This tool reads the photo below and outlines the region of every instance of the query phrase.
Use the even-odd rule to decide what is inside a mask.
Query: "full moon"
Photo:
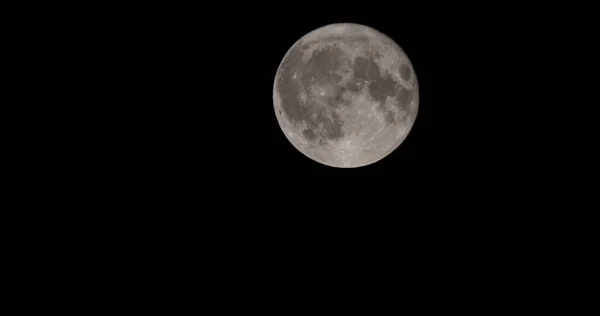
[[[375,163],[388,155],[402,143],[410,131],[417,116],[419,99],[417,78],[412,64],[400,46],[387,36],[372,28],[362,25],[345,23],[328,25],[312,31],[296,41],[283,57],[276,74],[273,91],[273,100],[277,120],[284,134],[294,147],[310,159],[328,166],[344,168],[360,167]]]

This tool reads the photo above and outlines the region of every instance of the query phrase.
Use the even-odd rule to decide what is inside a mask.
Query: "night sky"
[[[152,191],[206,192],[209,200],[218,192],[229,197],[223,202],[232,203],[242,196],[265,207],[286,204],[270,200],[275,196],[290,203],[310,207],[314,198],[344,207],[364,203],[407,205],[432,205],[440,203],[486,207],[495,203],[506,204],[520,196],[527,196],[529,184],[552,177],[543,162],[552,144],[565,143],[563,134],[549,132],[556,122],[554,104],[562,104],[569,80],[556,80],[555,65],[568,49],[566,31],[553,22],[553,15],[523,8],[503,7],[400,5],[396,8],[328,8],[306,4],[275,7],[241,4],[228,8],[147,6],[125,10],[116,19],[111,55],[123,68],[113,76],[113,84],[126,92],[110,105],[122,129],[116,143],[124,176]],[[296,150],[280,130],[273,110],[272,95],[275,73],[286,51],[303,35],[323,25],[344,22],[363,24],[381,31],[402,47],[414,66],[419,82],[420,101],[418,117],[408,137],[393,153],[377,163],[357,169],[336,169],[314,162]],[[558,147],[552,157],[561,155]]]

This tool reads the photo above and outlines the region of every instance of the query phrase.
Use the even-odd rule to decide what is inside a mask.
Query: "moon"
[[[382,159],[398,148],[410,131],[417,117],[419,100],[418,83],[412,63],[400,46],[387,36],[369,26],[347,23],[327,25],[314,30],[297,40],[284,56],[276,72],[273,91],[274,108],[279,125],[289,142],[299,151],[312,160],[331,167],[354,168],[372,164]]]

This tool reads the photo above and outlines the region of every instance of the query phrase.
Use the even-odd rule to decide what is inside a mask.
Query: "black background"
[[[566,155],[564,134],[553,131],[569,117],[555,117],[567,104],[572,82],[569,78],[570,65],[561,65],[577,34],[555,22],[557,17],[572,14],[548,7],[540,8],[510,6],[415,5],[406,3],[388,8],[374,4],[372,8],[307,4],[276,7],[238,4],[229,9],[221,6],[147,4],[110,11],[93,37],[105,37],[94,52],[99,57],[96,63],[102,83],[97,87],[103,103],[103,117],[107,117],[101,140],[108,149],[97,153],[106,162],[97,167],[124,194],[153,205],[177,203],[222,209],[232,207],[264,210],[269,214],[290,209],[298,215],[304,212],[371,212],[385,216],[411,216],[427,210],[443,222],[447,209],[462,209],[466,218],[485,209],[514,209],[515,202],[536,204],[545,193],[544,186],[559,173],[548,160]],[[293,43],[305,34],[324,24],[348,22],[368,25],[388,35],[404,49],[414,65],[420,88],[419,114],[411,133],[396,151],[375,164],[355,169],[331,168],[312,161],[294,148],[281,131],[273,111],[272,96],[274,76],[281,60]]]
[[[327,8],[322,2],[246,4],[172,4],[148,3],[65,9],[68,19],[50,14],[51,25],[62,25],[62,29],[35,28],[49,39],[31,55],[56,69],[44,75],[60,83],[53,104],[41,104],[45,109],[64,109],[64,122],[51,120],[52,129],[35,135],[48,140],[49,145],[31,160],[34,167],[41,165],[53,176],[23,178],[47,194],[29,194],[19,202],[42,202],[41,215],[24,212],[26,228],[37,225],[49,231],[32,242],[51,252],[32,262],[53,262],[73,272],[77,267],[110,283],[125,291],[141,286],[151,291],[162,281],[183,280],[192,288],[212,277],[217,285],[209,290],[215,297],[233,291],[256,293],[257,284],[289,297],[285,285],[300,284],[317,291],[325,279],[356,290],[355,281],[390,280],[389,288],[403,287],[410,275],[417,280],[416,295],[425,298],[432,287],[446,295],[462,284],[488,296],[482,289],[497,284],[532,292],[523,280],[544,285],[555,281],[547,263],[570,255],[552,255],[559,247],[574,249],[565,239],[580,225],[565,223],[564,216],[577,206],[567,190],[577,182],[562,180],[579,160],[572,148],[579,137],[569,137],[564,126],[582,121],[582,108],[594,103],[574,101],[590,78],[573,75],[583,69],[576,61],[583,55],[575,43],[582,39],[593,44],[595,37],[585,37],[585,8],[575,9],[488,4],[386,4],[374,2],[355,7],[345,2]],[[279,128],[272,106],[273,77],[284,54],[297,39],[323,25],[341,22],[361,23],[375,28],[393,38],[411,58],[419,81],[420,103],[418,118],[406,141],[384,160],[364,168],[340,169],[323,166],[305,157],[289,143]],[[59,248],[76,259],[65,263]],[[310,278],[313,271],[321,272],[328,278]],[[69,77],[68,84],[57,79],[56,73]],[[49,132],[64,129],[63,139]],[[466,283],[465,274],[477,282]]]

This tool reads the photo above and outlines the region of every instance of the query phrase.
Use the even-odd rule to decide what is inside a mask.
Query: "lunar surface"
[[[417,78],[411,62],[402,49],[391,39],[373,28],[356,24],[332,24],[317,29],[300,38],[287,52],[280,64],[276,74],[273,93],[274,107],[279,124],[286,137],[294,147],[311,159],[328,166],[347,168],[366,166],[380,160],[388,155],[402,143],[411,129],[417,116],[419,99]]]

